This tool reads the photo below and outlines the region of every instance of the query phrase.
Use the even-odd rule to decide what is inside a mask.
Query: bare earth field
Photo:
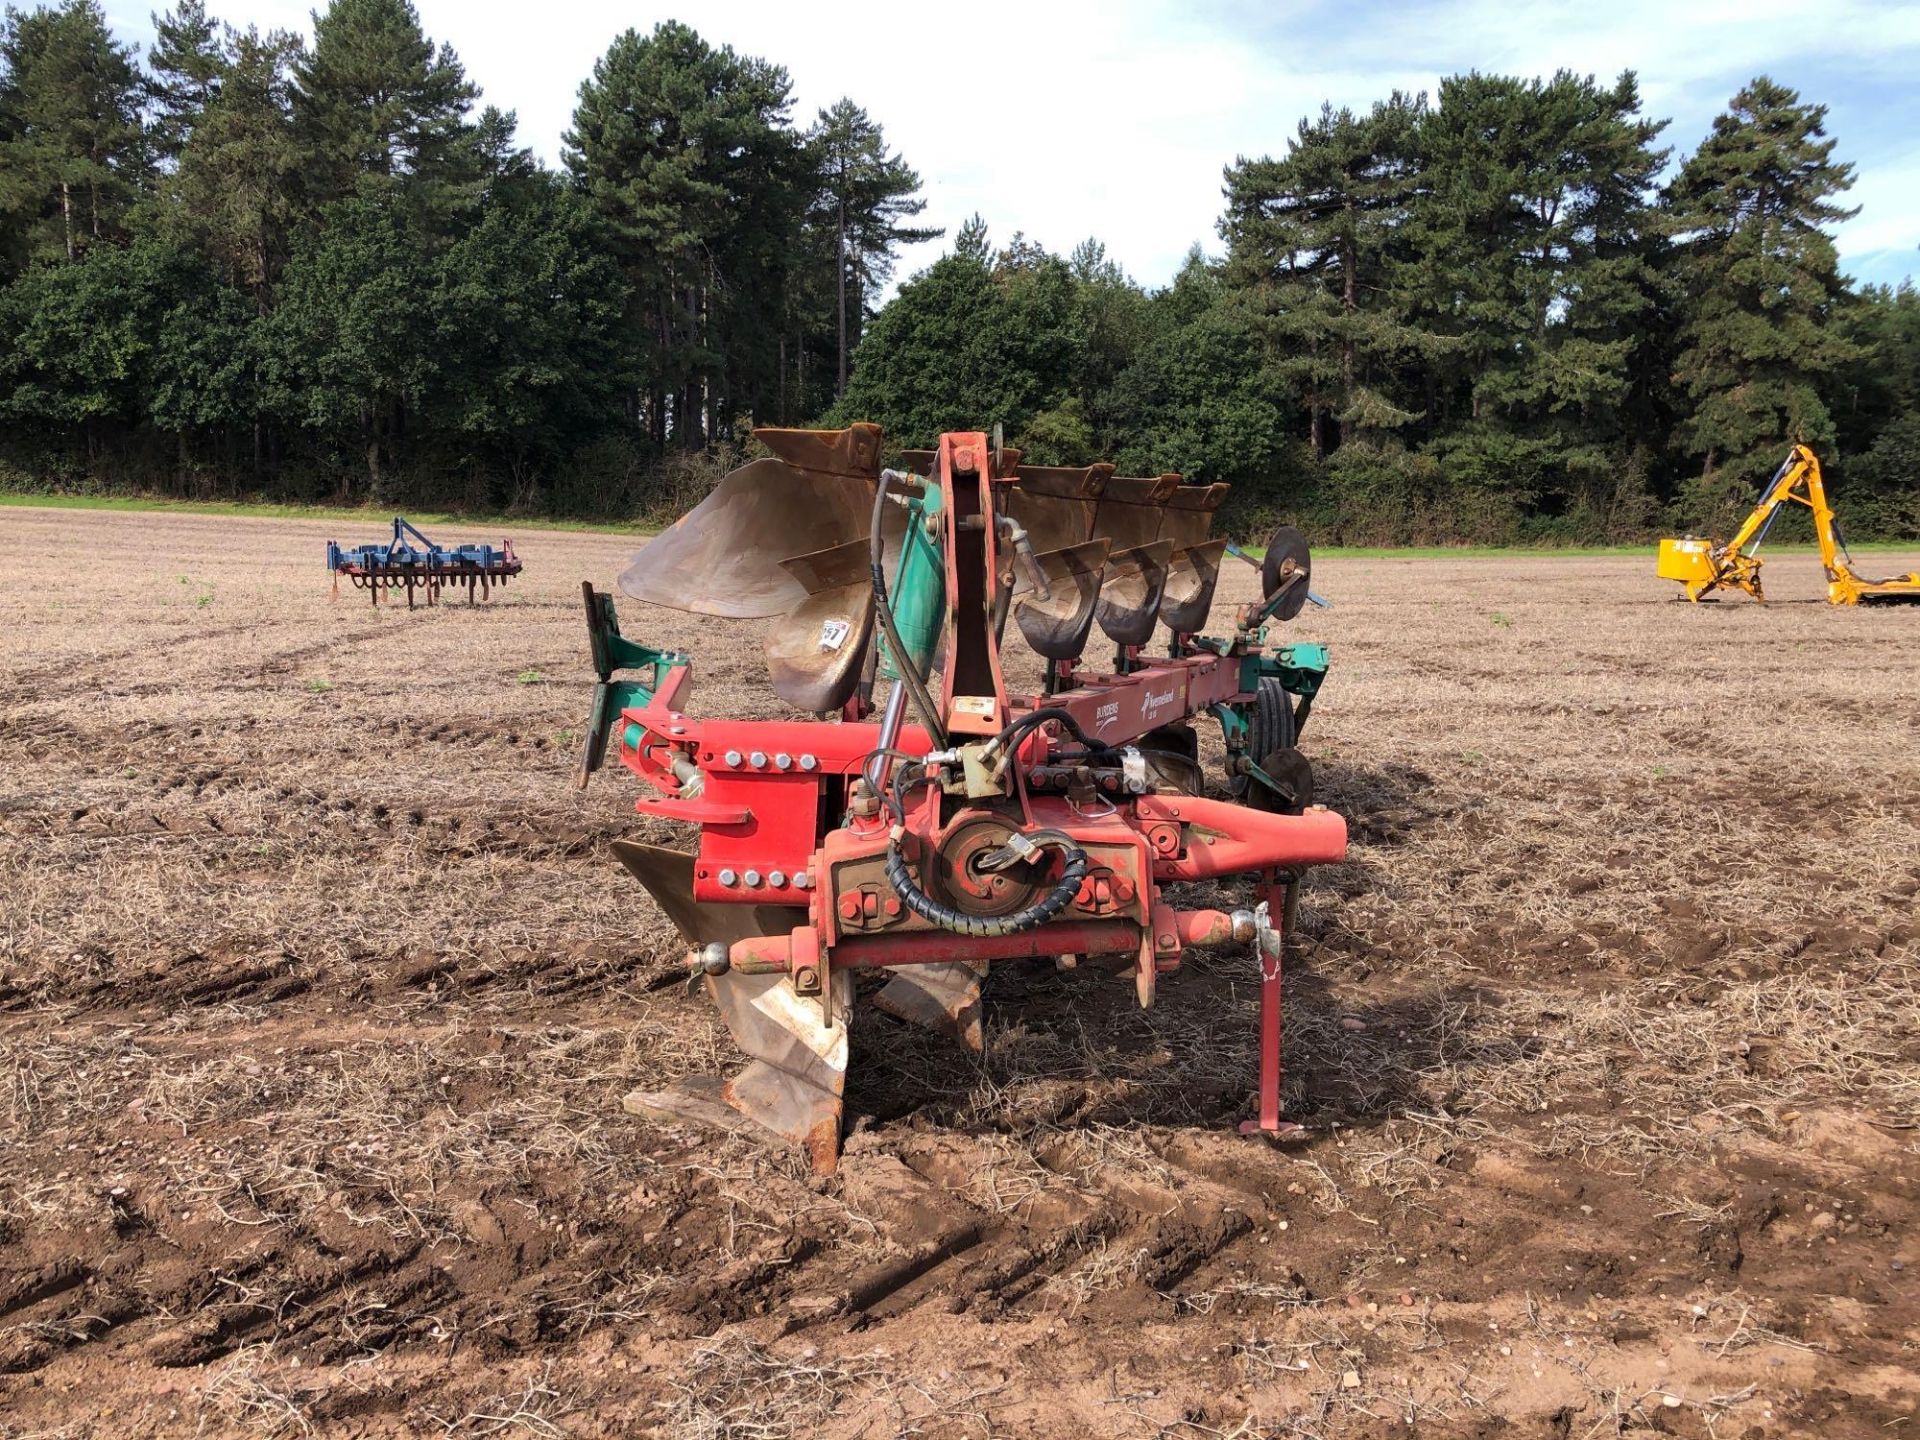
[[[1128,982],[1012,965],[994,971],[983,1060],[864,1008],[855,1023],[846,1162],[830,1182],[748,1139],[630,1117],[619,1097],[725,1061],[727,1042],[705,999],[684,994],[675,937],[607,852],[620,835],[671,841],[622,772],[571,785],[590,684],[577,584],[609,585],[633,541],[549,532],[516,537],[529,572],[489,606],[409,612],[327,599],[322,523],[0,510],[0,1436],[653,1434],[694,1437],[1603,1436],[1901,1436],[1920,1425],[1920,612],[1829,610],[1810,556],[1769,562],[1770,607],[1677,605],[1646,559],[1326,560],[1315,579],[1338,606],[1293,627],[1334,647],[1334,669],[1306,737],[1326,801],[1350,818],[1352,858],[1309,881],[1287,1003],[1288,1107],[1312,1137],[1280,1150],[1235,1135],[1255,1078],[1254,966],[1241,952],[1195,959],[1140,1013]],[[754,629],[627,606],[629,634],[694,650],[699,711],[772,714]]]

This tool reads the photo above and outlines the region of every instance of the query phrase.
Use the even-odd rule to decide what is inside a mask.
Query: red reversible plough
[[[1251,945],[1263,976],[1257,1115],[1243,1129],[1280,1132],[1280,961],[1293,887],[1303,867],[1344,858],[1345,822],[1311,800],[1311,771],[1295,744],[1327,666],[1321,645],[1266,646],[1269,624],[1295,616],[1311,595],[1308,549],[1295,531],[1278,531],[1259,560],[1206,535],[1227,487],[1114,476],[1111,466],[1031,467],[983,433],[955,433],[883,470],[879,428],[756,432],[772,455],[731,473],[702,504],[641,551],[619,583],[635,599],[717,617],[772,619],[765,647],[774,693],[809,720],[728,720],[689,713],[690,659],[623,638],[609,597],[584,586],[598,684],[581,782],[610,754],[654,788],[636,809],[698,830],[693,850],[617,842],[618,855],[687,938],[691,973],[704,978],[748,1064],[725,1083],[688,1084],[647,1097],[648,1108],[708,1115],[721,1103],[805,1147],[818,1171],[836,1165],[856,974],[887,971],[872,997],[879,1008],[981,1047],[980,982],[993,961],[1044,959],[1130,972],[1143,1007],[1191,946]],[[1262,599],[1237,608],[1230,636],[1202,636],[1221,565],[1230,553],[1261,569]],[[1233,912],[1176,905],[1169,886],[1231,875],[1251,876],[1257,907]],[[1206,797],[1192,721],[1209,713],[1223,726],[1229,799]],[[1011,694],[1002,666],[1009,623],[1045,663],[1040,694]],[[1088,666],[1083,657],[1096,624],[1114,647],[1111,665]],[[1162,654],[1146,649],[1158,623],[1170,633]]]

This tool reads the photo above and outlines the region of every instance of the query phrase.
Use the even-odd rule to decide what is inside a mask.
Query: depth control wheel
[[[1266,758],[1278,751],[1293,751],[1297,738],[1293,699],[1277,677],[1268,677],[1261,680],[1250,720],[1247,755],[1264,769]],[[1250,789],[1265,792],[1266,788],[1247,775],[1231,775],[1228,780],[1229,792],[1235,799],[1251,803]],[[1267,810],[1278,807],[1259,805]]]

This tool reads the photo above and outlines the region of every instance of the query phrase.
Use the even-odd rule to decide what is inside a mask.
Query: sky
[[[521,143],[557,166],[580,82],[617,32],[679,18],[712,42],[780,63],[791,75],[798,124],[844,95],[864,107],[923,179],[927,222],[948,232],[903,256],[902,276],[938,258],[962,220],[979,212],[998,245],[1018,231],[1062,254],[1092,235],[1142,284],[1165,285],[1195,242],[1216,253],[1222,169],[1237,157],[1276,154],[1322,101],[1362,109],[1395,90],[1436,92],[1440,76],[1470,70],[1543,77],[1563,68],[1609,81],[1629,67],[1639,75],[1646,114],[1672,121],[1661,140],[1680,158],[1697,146],[1728,99],[1750,77],[1764,72],[1826,106],[1837,158],[1856,166],[1855,216],[1837,231],[1844,270],[1863,281],[1894,283],[1920,270],[1920,0],[1594,0],[1515,4],[1510,0],[1191,0],[1077,4],[972,0],[965,4],[694,0],[655,5],[641,0],[415,0],[428,35],[452,45],[487,101],[518,113]],[[228,23],[311,32],[311,0],[209,0],[208,11]],[[153,34],[148,11],[169,0],[106,0],[115,33],[146,48]]]

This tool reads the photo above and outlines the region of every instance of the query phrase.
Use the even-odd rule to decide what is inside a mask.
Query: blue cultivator
[[[341,575],[370,593],[373,604],[378,605],[382,591],[405,587],[409,608],[414,608],[416,589],[424,591],[428,605],[436,604],[442,585],[464,585],[470,602],[488,597],[490,588],[520,573],[522,566],[508,541],[503,540],[498,548],[490,545],[437,546],[406,520],[395,516],[391,543],[344,549],[332,541],[328,545],[327,565],[333,576],[333,594],[337,599]]]

